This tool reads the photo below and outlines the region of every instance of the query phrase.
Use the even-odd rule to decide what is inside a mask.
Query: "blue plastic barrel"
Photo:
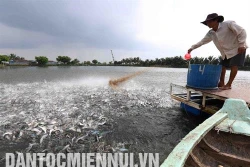
[[[220,78],[222,67],[221,65],[214,65],[194,64],[190,64],[189,67],[187,77],[187,86],[189,87],[201,89],[217,89],[218,87],[218,83]]]

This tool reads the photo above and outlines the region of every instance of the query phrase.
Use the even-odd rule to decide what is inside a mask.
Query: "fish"
[[[101,122],[99,122],[98,125],[103,125],[107,122],[105,121]]]
[[[52,133],[53,132],[57,131],[53,129],[50,129],[49,134],[50,137]]]
[[[50,149],[46,149],[42,150],[42,152],[48,152],[49,150]]]
[[[50,125],[53,125],[59,123],[57,121],[53,120],[47,123]]]
[[[32,149],[32,147],[40,144],[36,143],[29,143],[29,147],[27,148],[26,149],[27,153],[28,152]]]
[[[18,137],[19,139],[23,136],[24,132],[21,130]]]
[[[44,131],[45,134],[47,131],[46,127],[42,126],[37,126]]]
[[[70,145],[73,146],[74,141],[76,137],[73,137],[71,141],[69,141]]]
[[[80,122],[79,121],[78,126],[85,126],[85,124],[84,124]]]
[[[6,135],[12,136],[14,134],[11,132],[7,132],[3,134],[3,138],[5,138]]]
[[[39,124],[37,122],[33,121],[27,125],[30,127],[33,127],[34,128],[38,126]]]
[[[13,140],[13,133],[11,132],[7,132],[3,134],[3,138],[5,138],[9,140]]]
[[[69,130],[76,131],[75,127],[73,126],[74,127],[70,127]]]
[[[83,136],[78,138],[76,141],[77,144],[79,140],[83,140],[89,135],[87,134]]]
[[[40,140],[40,144],[42,144],[43,140],[49,135],[47,134],[46,134],[42,136]]]
[[[40,135],[42,131],[38,130],[40,129],[34,128],[32,129],[31,130],[31,131],[36,132],[37,135]]]
[[[73,140],[77,137],[73,137],[72,139],[72,143],[75,141]]]
[[[65,146],[60,152],[64,151],[65,150],[70,147],[70,144],[69,144]]]

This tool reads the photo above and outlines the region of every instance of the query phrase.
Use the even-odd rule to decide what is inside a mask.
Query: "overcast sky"
[[[144,60],[166,57],[179,56],[183,56],[191,46],[202,39],[209,29],[199,22],[204,21],[208,13],[217,13],[224,16],[225,20],[233,20],[246,29],[247,33],[250,34],[250,1],[246,0],[140,0],[142,1],[134,0],[0,0],[0,54],[8,54],[13,53],[18,56],[33,60],[35,56],[46,56],[51,60],[56,60],[56,56],[63,55],[68,56],[84,61],[96,59],[101,62],[108,62],[112,60],[110,50],[112,49],[114,54],[115,60],[121,60],[122,58],[139,57]],[[192,56],[208,57],[209,55],[218,56],[219,52],[211,41],[210,43],[197,49],[192,52]],[[250,45],[250,36],[247,40],[248,45]]]

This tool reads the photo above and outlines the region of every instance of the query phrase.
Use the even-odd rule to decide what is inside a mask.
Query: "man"
[[[202,40],[196,44],[192,46],[191,47],[188,51],[188,53],[197,48],[212,41],[213,41],[215,45],[220,52],[221,54],[222,60],[220,63],[222,66],[222,70],[220,80],[218,84],[219,89],[231,89],[231,86],[234,79],[237,74],[238,70],[238,66],[242,66],[244,65],[246,50],[247,49],[246,38],[247,37],[246,32],[242,27],[238,25],[233,21],[228,21],[222,22],[224,21],[224,17],[217,14],[218,13],[213,13],[208,15],[205,21],[201,22],[202,23],[210,28],[211,28]],[[226,68],[230,66],[231,70],[229,80],[225,85],[225,80]]]

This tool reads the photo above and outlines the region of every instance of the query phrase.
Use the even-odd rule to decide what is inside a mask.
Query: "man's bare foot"
[[[219,87],[219,89],[226,90],[231,89],[231,85],[225,85],[221,87]]]
[[[222,87],[225,86],[224,82],[219,82],[218,85],[218,87]]]

